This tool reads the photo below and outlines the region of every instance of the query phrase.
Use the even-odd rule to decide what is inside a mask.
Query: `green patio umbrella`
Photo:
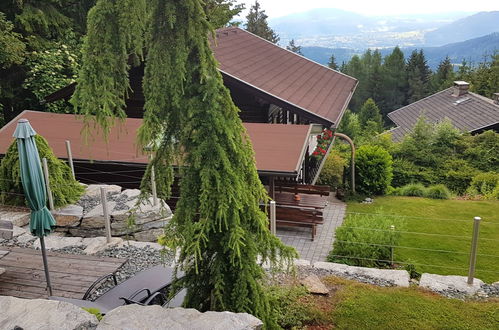
[[[21,173],[21,179],[26,199],[31,210],[30,221],[30,230],[33,235],[39,237],[40,241],[48,292],[51,297],[52,291],[49,274],[44,240],[44,236],[48,235],[53,229],[56,223],[52,215],[46,206],[47,200],[46,196],[45,181],[43,175],[38,151],[34,137],[36,133],[27,119],[20,119],[13,136],[17,139],[17,143]]]

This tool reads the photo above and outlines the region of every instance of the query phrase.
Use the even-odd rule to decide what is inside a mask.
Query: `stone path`
[[[317,234],[314,241],[311,240],[311,235],[310,228],[288,227],[277,228],[277,236],[286,244],[295,247],[299,254],[299,258],[313,262],[318,261],[325,261],[334,241],[335,233],[336,228],[342,224],[345,214],[346,204],[335,197],[331,195],[329,198],[329,202],[325,209],[323,214],[324,218],[324,224],[317,226]]]

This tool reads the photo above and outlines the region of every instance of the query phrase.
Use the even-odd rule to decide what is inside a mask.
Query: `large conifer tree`
[[[263,38],[273,43],[277,44],[280,39],[278,35],[270,28],[267,22],[268,17],[265,13],[265,10],[261,10],[260,3],[255,0],[255,4],[250,7],[250,11],[246,17],[247,21],[245,26],[246,30]]]
[[[142,144],[161,140],[153,162],[165,188],[172,182],[172,163],[174,159],[181,165],[180,198],[174,215],[161,241],[181,250],[178,266],[186,274],[181,284],[188,289],[184,306],[201,310],[225,310],[250,313],[262,319],[268,328],[276,325],[272,307],[261,283],[265,273],[256,260],[269,260],[274,263],[288,261],[295,256],[294,250],[283,245],[278,238],[270,234],[266,215],[260,210],[259,203],[268,199],[266,192],[257,175],[252,146],[228,91],[224,86],[209,44],[210,29],[200,0],[169,1],[161,0],[99,0],[89,15],[88,35],[85,42],[83,66],[73,100],[80,113],[93,116],[108,131],[114,117],[124,117],[124,100],[129,90],[127,70],[133,59],[142,59],[142,49],[146,49],[145,72],[143,83],[145,102],[144,123],[139,133]]]

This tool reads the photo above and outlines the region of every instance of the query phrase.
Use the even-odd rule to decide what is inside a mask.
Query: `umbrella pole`
[[[49,273],[48,264],[45,245],[44,238],[42,235],[40,238],[40,243],[41,247],[42,257],[44,265],[44,268],[47,285],[49,296],[52,296],[52,290]]]

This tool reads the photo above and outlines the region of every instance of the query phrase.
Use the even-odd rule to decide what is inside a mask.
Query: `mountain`
[[[426,46],[438,46],[470,39],[475,38],[495,32],[499,32],[499,11],[492,11],[490,12],[481,12],[458,20],[449,24],[447,24],[433,31],[426,33],[424,37]]]
[[[269,21],[270,26],[281,36],[281,45],[286,45],[290,39],[295,39],[300,46],[316,46],[332,48],[345,47],[345,48],[376,47],[413,46],[423,45],[425,32],[437,29],[456,20],[472,14],[465,12],[450,12],[427,15],[420,15],[416,14],[393,16],[380,16],[374,17],[361,15],[356,13],[343,10],[327,8],[322,8],[271,19]]]
[[[499,33],[493,33],[482,37],[476,38],[461,42],[453,43],[438,47],[418,47],[423,49],[429,66],[434,70],[442,60],[448,55],[452,63],[460,64],[464,58],[468,63],[472,63],[476,64],[484,60],[484,55],[491,55],[499,51]],[[360,49],[336,48],[314,47],[302,47],[302,53],[308,58],[322,64],[327,65],[331,54],[335,54],[336,62],[339,66],[343,61],[347,62],[355,54],[361,55],[366,50]],[[407,59],[416,47],[403,47],[402,49]],[[383,56],[385,56],[392,52],[392,48],[384,48],[380,50]]]

